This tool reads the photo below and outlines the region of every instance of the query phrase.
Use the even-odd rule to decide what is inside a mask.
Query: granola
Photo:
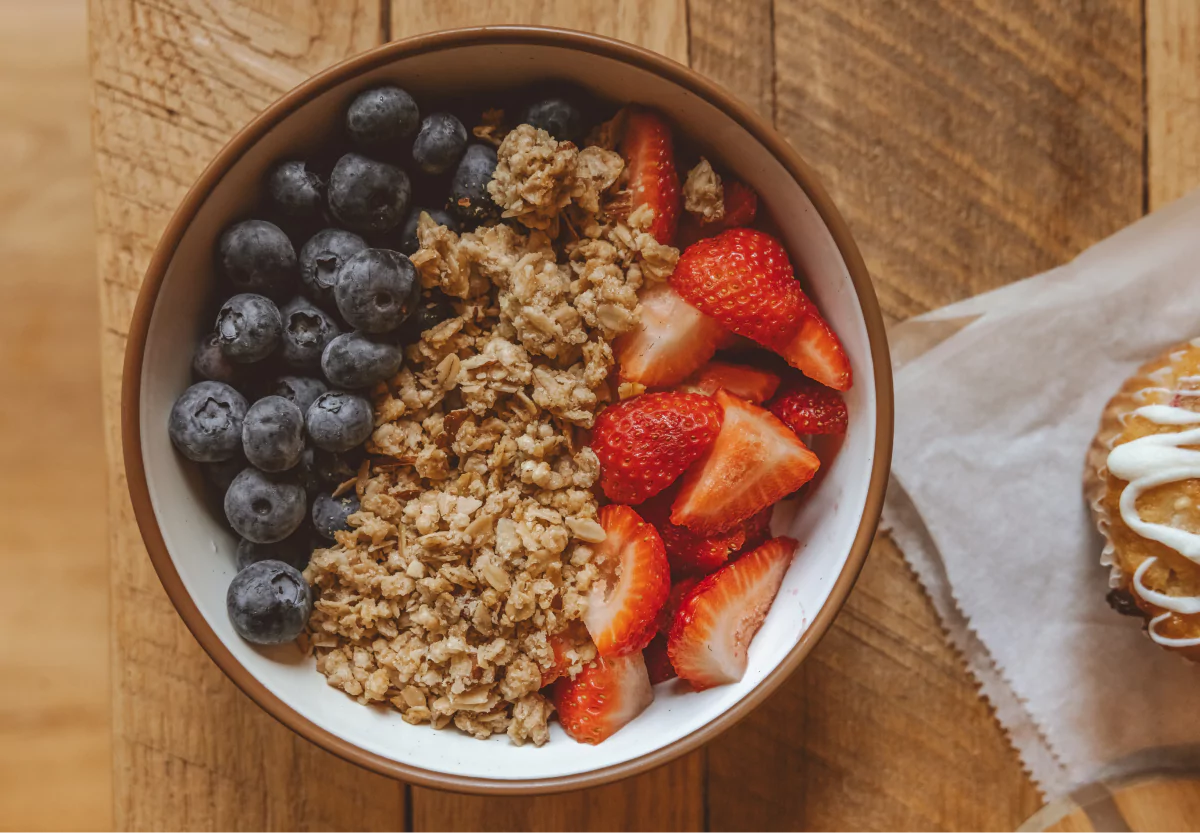
[[[572,675],[595,657],[595,648],[580,630],[588,592],[598,575],[593,546],[605,539],[593,490],[599,471],[597,456],[579,439],[612,394],[608,379],[613,362],[612,341],[635,326],[642,283],[666,279],[679,252],[652,239],[646,216],[622,216],[621,156],[609,150],[557,141],[525,124],[504,136],[490,193],[509,221],[458,234],[424,214],[417,225],[420,248],[411,258],[425,289],[437,289],[453,299],[456,315],[427,331],[407,349],[405,369],[374,391],[375,428],[367,446],[372,462],[354,486],[362,506],[331,548],[315,552],[305,573],[316,597],[307,639],[328,682],[364,703],[390,704],[411,724],[452,725],[479,738],[504,731],[516,743],[545,744],[553,706],[538,690],[563,653]]]
[[[703,222],[711,222],[724,219],[724,191],[721,179],[706,158],[702,158],[688,173],[682,191],[685,210],[698,216]]]

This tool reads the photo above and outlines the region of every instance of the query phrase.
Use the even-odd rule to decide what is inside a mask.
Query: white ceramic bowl
[[[692,749],[744,716],[793,670],[827,628],[849,591],[865,557],[878,519],[890,460],[892,420],[891,376],[882,321],[868,275],[850,234],[810,169],[777,133],[728,93],[679,64],[629,45],[579,33],[524,27],[490,27],[440,33],[389,44],[317,75],[269,107],[226,146],[192,189],[166,230],[144,282],[130,334],[124,380],[124,445],[132,501],[151,557],[166,589],[190,629],[221,668],[268,712],[302,735],[341,756],[386,774],[437,787],[482,792],[540,792],[591,786],[650,768]],[[551,742],[542,748],[513,746],[503,735],[484,743],[452,730],[407,725],[394,710],[364,707],[329,685],[295,646],[261,650],[237,638],[225,614],[225,592],[234,574],[235,538],[207,503],[199,473],[174,452],[165,429],[171,403],[188,384],[191,347],[209,321],[201,314],[212,288],[214,242],[221,228],[255,205],[264,173],[273,161],[314,149],[335,129],[348,98],[364,87],[392,81],[423,97],[509,87],[552,74],[577,81],[609,99],[644,103],[663,111],[687,138],[755,188],[773,219],[809,291],[841,338],[852,362],[855,385],[846,397],[850,415],[849,436],[816,491],[803,505],[776,512],[773,528],[803,542],[770,614],[751,647],[749,669],[742,681],[695,694],[677,680],[657,686],[655,702],[634,723],[597,747],[574,743],[555,724]]]

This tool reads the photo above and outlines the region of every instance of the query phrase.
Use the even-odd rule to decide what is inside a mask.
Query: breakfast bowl
[[[847,227],[810,167],[768,124],[728,92],[680,64],[632,45],[582,33],[533,27],[485,27],[436,33],[387,44],[325,71],[280,98],[230,141],[200,177],[171,220],[150,264],[131,325],[123,379],[123,442],[131,499],[151,560],[167,593],[191,632],[224,673],[263,709],[300,735],[345,759],[386,775],[433,787],[480,793],[538,793],[594,786],[653,768],[703,744],[748,714],[798,666],[829,627],[862,568],[879,518],[890,460],[892,433],[891,375],[882,317],[864,264]],[[551,78],[576,84],[605,100],[654,107],[709,158],[753,188],[811,297],[840,338],[856,381],[845,397],[850,429],[821,475],[819,487],[777,508],[771,530],[801,542],[770,612],[751,645],[748,668],[740,681],[695,692],[677,679],[657,685],[651,705],[627,728],[595,746],[575,743],[554,723],[549,744],[514,745],[501,736],[482,741],[454,729],[411,725],[390,709],[364,706],[329,684],[295,643],[261,648],[240,639],[226,613],[226,591],[235,573],[237,539],[214,510],[199,471],[175,451],[165,429],[175,399],[190,383],[192,351],[210,318],[215,242],[228,223],[245,217],[259,199],[267,171],[278,160],[312,153],[334,133],[346,104],[358,91],[385,83],[400,85],[418,97],[459,97],[524,86]]]

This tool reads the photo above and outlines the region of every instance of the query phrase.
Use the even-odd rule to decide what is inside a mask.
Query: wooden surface
[[[11,829],[104,828],[111,825],[107,563],[104,459],[97,355],[99,311],[94,289],[85,7],[79,0],[43,0],[27,5],[15,0],[0,0],[0,213],[0,258],[5,301],[0,306],[0,381],[6,403],[0,407],[0,564],[6,578],[5,601],[0,607],[0,778],[0,826]]]
[[[524,829],[1013,829],[1041,805],[1039,796],[959,661],[946,645],[932,610],[894,546],[880,539],[843,614],[801,670],[745,722],[689,758],[626,783],[559,797],[497,801],[404,788],[347,766],[288,734],[237,693],[198,649],[167,602],[145,556],[128,507],[118,451],[118,391],[124,333],[142,272],[169,213],[217,146],[264,104],[307,74],[388,37],[482,22],[540,22],[614,34],[691,62],[766,113],[819,171],[854,229],[889,318],[903,318],[1056,265],[1197,181],[1197,48],[1200,26],[1191,0],[1149,4],[1145,22],[1140,0],[975,0],[750,0],[442,1],[353,0],[92,0],[92,50],[106,431],[109,438],[112,544],[115,806],[117,827]]]

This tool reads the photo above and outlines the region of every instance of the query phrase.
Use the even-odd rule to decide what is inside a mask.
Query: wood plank
[[[190,183],[227,138],[271,100],[313,72],[382,40],[380,6],[376,0],[210,3],[199,0],[91,0],[91,25],[99,267],[104,328],[102,351],[105,425],[110,465],[113,710],[115,823],[119,829],[388,829],[404,825],[404,786],[348,765],[291,734],[241,694],[204,655],[170,605],[146,557],[131,513],[120,455],[119,416],[120,373],[127,326],[142,275],[161,230]]]
[[[53,607],[68,617],[70,637],[48,640],[45,593],[8,592],[0,621],[6,637],[0,645],[0,748],[0,824],[9,829],[109,829],[112,823],[110,716],[108,646],[107,551],[96,543],[105,539],[105,474],[96,355],[99,311],[95,290],[89,135],[86,6],[79,0],[45,0],[9,13],[0,29],[0,221],[0,261],[4,262],[6,302],[0,308],[0,384],[10,405],[0,409],[0,566],[7,575],[53,576]],[[63,653],[47,653],[43,646],[70,645]]]
[[[1146,4],[1146,29],[1148,180],[1149,209],[1153,210],[1181,196],[1200,184],[1200,5],[1190,0],[1156,0]]]
[[[738,95],[764,117],[773,122],[775,103],[775,42],[773,30],[773,0],[742,0],[736,4],[724,0],[688,0],[690,48],[690,66],[717,81]]]
[[[775,54],[774,108],[778,126],[818,170],[857,236],[888,316],[900,319],[1051,267],[1138,217],[1141,209],[1140,9],[1136,0],[1095,3],[975,2],[882,3],[865,0],[776,0],[773,6]],[[829,635],[791,681],[751,717],[709,746],[710,824],[713,829],[1011,829],[1038,809],[1040,798],[959,660],[946,643],[931,607],[895,547],[885,538],[878,540],[858,585]],[[741,68],[713,58],[708,71],[737,81]]]
[[[601,830],[695,830],[703,827],[703,755],[702,751],[634,779],[601,788],[552,796],[498,799],[461,796],[419,788],[412,790],[414,830],[549,830],[570,829]],[[686,9],[683,0],[624,0],[578,3],[568,0],[446,0],[437,4],[414,0],[392,0],[392,36],[398,38],[447,27],[504,23],[531,23],[590,31],[638,43],[681,61],[687,61]]]

